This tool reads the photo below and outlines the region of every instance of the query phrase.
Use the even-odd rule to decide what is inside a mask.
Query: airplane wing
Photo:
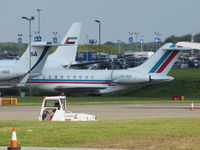
[[[76,67],[80,67],[93,64],[97,64],[102,62],[104,61],[95,61],[91,62],[80,63],[74,64],[66,65],[62,66],[65,68]]]
[[[28,73],[23,76],[19,76],[21,77],[14,78],[8,81],[1,82],[0,87],[1,88],[12,88],[21,87],[25,85],[27,80],[28,80],[28,79],[30,75],[29,73]]]
[[[32,47],[43,47],[43,46],[71,46],[72,44],[68,43],[67,44],[55,44],[51,42],[32,42],[32,44],[31,45]],[[73,45],[74,45],[74,44]]]

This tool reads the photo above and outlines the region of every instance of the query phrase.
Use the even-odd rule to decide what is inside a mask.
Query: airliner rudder
[[[163,45],[156,53],[145,62],[141,65],[137,67],[133,68],[133,70],[136,70],[140,72],[149,73],[154,73],[162,75],[167,75],[167,74],[172,67],[175,62],[181,53],[184,48],[175,44],[170,43],[166,43],[168,44]],[[187,48],[186,48],[187,50],[189,49]]]
[[[61,44],[65,44],[69,45],[67,47],[59,46],[57,47],[56,51],[49,55],[47,59],[46,63],[44,67],[44,69],[58,68],[62,68],[62,67],[70,64],[75,63],[76,53],[77,55],[77,49],[80,33],[81,27],[81,23],[74,23],[72,25],[67,33],[61,42]]]

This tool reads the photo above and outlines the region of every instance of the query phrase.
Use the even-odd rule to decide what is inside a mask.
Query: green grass
[[[15,123],[17,127],[17,134],[20,146],[32,146],[65,147],[83,147],[106,148],[145,149],[173,150],[199,150],[200,145],[199,140],[200,142],[200,119],[195,118],[191,119],[163,119],[141,120],[113,121],[84,122],[48,122],[26,121],[16,121]],[[14,123],[14,121],[0,121],[0,145],[8,146],[11,136],[11,127]]]
[[[170,104],[175,103],[173,104],[180,103],[191,103],[191,101],[195,102],[196,103],[200,103],[200,100],[188,99],[184,101],[173,101],[169,98],[170,99],[160,98],[155,98],[131,97],[68,97],[67,100],[67,104],[72,105],[94,105],[113,104]],[[22,98],[19,98],[19,106],[37,106],[42,104],[42,97],[26,97]]]

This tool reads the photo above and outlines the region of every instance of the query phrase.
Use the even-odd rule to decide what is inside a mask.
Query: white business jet
[[[66,56],[72,54],[63,49],[66,53],[66,55],[62,55],[61,53],[56,54],[56,52],[49,57],[48,60],[55,60],[51,62],[47,62],[47,67],[45,64],[45,68],[43,71],[43,75],[28,80],[27,85],[32,87],[49,91],[65,91],[70,93],[73,92],[79,92],[82,90],[88,90],[93,89],[97,90],[101,93],[105,93],[112,92],[124,89],[134,85],[145,84],[160,83],[173,80],[173,77],[167,75],[169,71],[172,67],[175,62],[182,51],[192,49],[178,44],[167,43],[158,50],[154,55],[141,65],[137,67],[133,68],[126,69],[120,70],[89,70],[67,69],[62,66],[65,66],[67,61]],[[65,37],[62,43],[70,40],[66,39],[72,39],[72,45],[75,44],[71,49],[72,52],[76,52],[75,48],[78,41],[79,31],[78,27],[71,32],[69,31],[70,34]],[[74,57],[70,59],[70,61],[74,61],[75,59]]]

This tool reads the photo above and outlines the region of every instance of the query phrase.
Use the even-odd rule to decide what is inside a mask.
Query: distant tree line
[[[136,43],[129,43],[121,42],[120,44],[109,41],[105,42],[107,43],[102,44],[99,46],[98,44],[94,45],[82,44],[78,46],[78,50],[93,50],[97,52],[102,52],[106,53],[115,54],[122,53],[126,51],[141,51],[141,45],[142,47],[143,45],[143,51],[154,51],[156,48],[156,43],[152,42],[148,43],[145,43],[142,45],[138,42]],[[18,54],[23,53],[26,49],[27,45],[26,43],[18,44],[20,43],[10,42],[3,42],[1,43],[0,44],[0,51],[3,52],[7,51],[5,52],[12,54]],[[192,35],[190,34],[186,34],[188,35],[178,36],[173,35],[165,39],[165,41],[160,43],[160,45],[163,45],[165,43],[176,43],[180,41],[191,41],[191,39]],[[194,38],[194,41],[200,43],[200,34],[196,34]],[[56,50],[56,47],[52,47],[51,49],[51,53],[52,52]]]
[[[166,39],[164,43],[170,43],[168,42],[175,43],[176,43],[180,41],[191,41],[192,34],[191,36],[191,34],[186,34],[188,35],[181,36],[177,36],[173,35],[167,38]],[[200,42],[200,34],[196,34],[194,37],[194,42]]]

